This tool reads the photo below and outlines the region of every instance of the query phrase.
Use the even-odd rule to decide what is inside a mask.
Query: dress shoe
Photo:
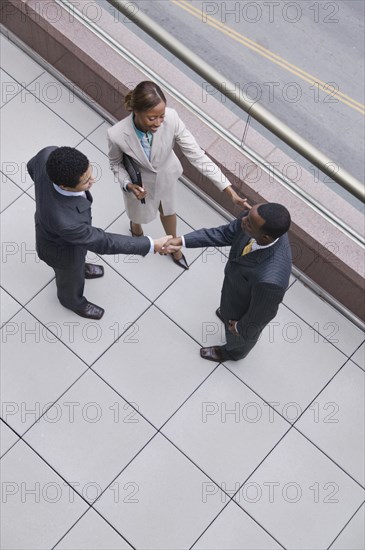
[[[200,356],[205,359],[216,362],[222,362],[224,361],[224,357],[221,348],[221,346],[213,346],[211,347],[204,347],[200,349]]]
[[[221,312],[220,308],[217,308],[216,312],[215,312],[218,318],[224,323],[225,323],[225,322],[221,314]]]
[[[98,320],[101,319],[104,313],[104,309],[92,303],[88,302],[87,302],[85,306],[81,309],[74,312],[82,317],[92,319]]]
[[[182,253],[182,257],[178,259],[175,259],[172,253],[171,255],[171,259],[172,257],[173,262],[185,270],[188,270],[189,268],[187,261],[184,255]]]
[[[102,277],[104,274],[104,267],[102,266],[86,263],[85,264],[85,278],[88,279],[92,279]]]
[[[132,221],[130,221],[130,231],[133,237],[139,237],[144,236],[143,229],[142,232],[138,234],[133,231],[133,228]]]

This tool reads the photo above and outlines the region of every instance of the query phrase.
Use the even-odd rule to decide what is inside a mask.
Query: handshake
[[[160,255],[173,254],[180,251],[182,243],[181,237],[177,237],[173,238],[172,235],[166,235],[166,236],[153,240],[154,244],[154,252],[157,253],[157,251]]]

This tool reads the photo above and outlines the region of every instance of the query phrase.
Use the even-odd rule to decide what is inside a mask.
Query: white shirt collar
[[[276,240],[271,243],[267,245],[260,245],[255,241],[257,240],[253,239],[252,251],[268,248],[274,245],[279,239],[278,237]]]
[[[86,197],[86,195],[85,191],[73,192],[62,189],[57,185],[53,183],[53,185],[56,191],[61,194],[65,196],[72,196],[70,197],[81,196]]]

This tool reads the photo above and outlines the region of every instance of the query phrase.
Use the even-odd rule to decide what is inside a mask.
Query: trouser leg
[[[64,269],[54,268],[56,277],[57,295],[60,302],[63,306],[74,311],[80,310],[86,305],[87,301],[83,295],[85,278],[84,272],[85,268],[83,263],[81,265],[75,268]]]
[[[226,359],[228,359],[236,361],[245,358],[258,341],[260,334],[253,336],[249,338],[244,338],[241,336],[233,335],[226,326],[226,338],[227,342],[222,348],[223,355],[226,355]]]

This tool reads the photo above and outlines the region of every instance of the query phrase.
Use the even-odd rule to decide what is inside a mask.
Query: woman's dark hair
[[[142,81],[131,91],[125,96],[124,104],[127,110],[131,112],[142,112],[147,111],[157,106],[162,100],[166,105],[166,98],[160,87],[152,81]]]
[[[257,211],[260,216],[265,220],[265,222],[261,229],[263,232],[275,239],[281,236],[286,233],[289,229],[291,221],[290,215],[287,209],[283,205],[276,203],[266,203],[258,206]]]
[[[56,149],[50,154],[46,163],[46,170],[48,175],[52,182],[59,186],[62,185],[72,188],[76,187],[80,180],[80,177],[89,169],[89,159],[82,153],[74,148],[64,146]]]

